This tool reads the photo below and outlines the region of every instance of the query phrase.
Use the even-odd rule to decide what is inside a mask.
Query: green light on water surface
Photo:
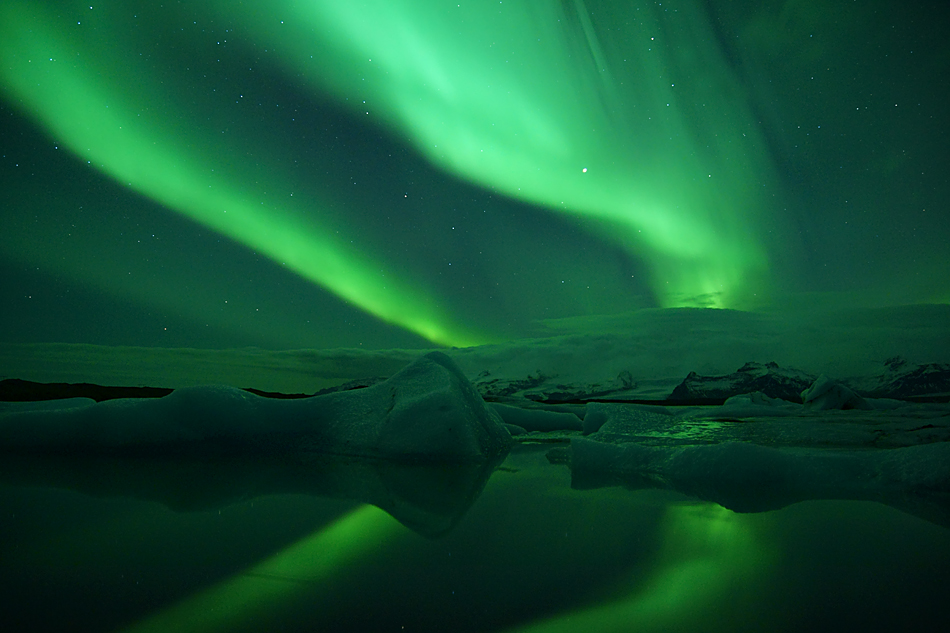
[[[728,594],[740,586],[751,586],[768,566],[771,556],[741,516],[717,505],[696,503],[669,506],[666,517],[664,543],[654,564],[655,571],[646,583],[626,592],[625,596],[596,606],[560,614],[549,619],[514,629],[511,633],[556,633],[578,631],[618,632],[639,631],[716,630],[705,621],[717,603],[728,599]]]
[[[175,632],[205,633],[242,629],[249,622],[266,620],[267,615],[291,604],[304,588],[332,584],[334,576],[340,572],[406,531],[396,520],[380,509],[368,505],[355,510],[324,529],[298,542],[241,574],[198,593],[126,629],[124,633]]]

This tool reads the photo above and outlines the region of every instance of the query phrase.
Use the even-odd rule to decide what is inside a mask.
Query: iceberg
[[[722,406],[682,407],[610,403],[587,404],[583,436],[571,436],[569,448],[556,448],[548,452],[549,462],[569,465],[574,489],[620,486],[632,489],[655,488],[671,490],[739,512],[773,511],[804,500],[875,500],[941,525],[950,526],[950,404],[915,403],[886,399],[863,398],[823,375],[802,393],[803,405],[755,392],[731,397]]]
[[[514,406],[492,402],[491,408],[495,410],[509,427],[516,427],[526,431],[536,431],[543,432],[565,430],[580,430],[584,427],[581,418],[574,413],[548,410],[541,408]]]
[[[838,383],[823,374],[807,389],[802,392],[801,398],[806,408],[818,410],[841,409],[867,409],[871,406],[861,397],[845,386]]]
[[[231,387],[211,386],[178,389],[163,398],[126,398],[101,402],[73,401],[51,410],[49,403],[0,411],[0,450],[9,452],[129,454],[312,452],[416,462],[474,462],[491,460],[506,453],[511,439],[497,413],[486,404],[451,359],[440,352],[430,352],[385,381],[368,388],[293,400],[269,399]]]
[[[614,444],[577,437],[571,441],[570,460],[573,488],[582,489],[619,485],[634,489],[647,488],[670,489],[695,498],[713,502],[736,512],[758,512],[774,510],[802,501],[824,499],[877,501],[950,527],[950,441],[886,450],[864,451],[776,448],[749,443],[728,441],[720,444],[676,446],[647,446],[635,443]]]
[[[85,397],[43,402],[2,403],[0,414],[0,481],[8,484],[64,488],[95,496],[123,496],[158,502],[178,511],[208,510],[263,495],[297,493],[372,503],[421,535],[435,539],[452,529],[479,495],[494,469],[506,456],[512,439],[497,413],[485,403],[447,355],[435,351],[420,358],[389,379],[366,388],[294,400],[269,399],[226,386],[182,388],[160,398],[121,398],[98,403]]]

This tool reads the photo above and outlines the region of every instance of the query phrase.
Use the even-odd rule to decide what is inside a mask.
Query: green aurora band
[[[480,341],[446,323],[430,306],[434,303],[410,283],[400,283],[380,273],[385,267],[330,237],[334,232],[315,230],[292,205],[262,207],[262,203],[243,193],[235,186],[236,174],[216,176],[216,168],[221,166],[213,149],[225,154],[226,148],[193,149],[190,144],[178,142],[180,131],[147,116],[150,100],[171,98],[150,86],[134,93],[127,88],[139,84],[144,71],[108,62],[104,54],[96,60],[96,51],[83,50],[80,57],[70,35],[55,27],[60,20],[40,16],[36,8],[7,2],[0,13],[3,85],[75,153],[118,181],[223,234],[244,243],[381,318],[411,330],[439,344],[469,345]],[[83,62],[67,62],[79,57]],[[320,208],[317,201],[309,208]]]
[[[454,176],[544,208],[584,219],[587,227],[648,263],[656,299],[663,306],[740,307],[769,286],[764,222],[778,188],[762,138],[700,5],[686,1],[673,13],[652,3],[606,3],[592,12],[581,0],[461,5],[430,1],[307,2],[250,0],[242,3],[208,3],[197,9],[235,21],[262,46],[274,53],[291,77],[304,77],[317,94],[333,96],[340,104],[415,146],[430,162]],[[121,29],[84,5],[66,2],[60,15],[31,3],[11,0],[0,6],[0,88],[73,153],[114,180],[265,255],[368,312],[442,345],[464,346],[488,342],[496,337],[465,326],[420,279],[399,278],[320,218],[329,201],[306,195],[266,202],[245,183],[263,181],[262,188],[292,192],[276,166],[257,171],[221,158],[248,153],[246,149],[156,115],[150,104],[188,113],[193,97],[174,89],[174,82],[122,51]],[[102,21],[94,37],[82,31],[93,18]]]
[[[545,208],[600,221],[603,233],[650,262],[653,288],[663,306],[737,306],[762,287],[768,266],[764,248],[756,237],[756,215],[764,213],[777,189],[770,159],[743,92],[728,67],[701,5],[687,1],[674,13],[648,2],[600,3],[596,25],[583,2],[446,3],[433,1],[285,2],[254,0],[241,4],[247,24],[267,46],[274,46],[290,72],[300,73],[359,112],[381,110],[383,118],[435,164],[460,177]]]

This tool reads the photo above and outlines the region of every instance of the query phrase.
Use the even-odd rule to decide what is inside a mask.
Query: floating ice
[[[950,492],[950,443],[942,442],[889,450],[863,451],[836,451],[816,449],[773,448],[744,442],[724,442],[719,444],[678,446],[646,446],[634,443],[614,444],[576,437],[571,443],[570,460],[573,487],[590,488],[608,485],[624,485],[634,488],[658,487],[670,489],[721,505],[738,512],[755,512],[777,509],[796,502],[814,499],[874,500],[919,513],[924,506],[931,518],[945,524],[950,521],[946,500]]]
[[[28,411],[16,410],[0,412],[0,449],[36,452],[202,452],[242,452],[307,451],[398,460],[463,462],[488,460],[505,452],[511,440],[498,415],[487,406],[452,360],[438,351],[423,356],[386,381],[368,388],[296,400],[269,399],[229,387],[196,387],[180,389],[158,399],[119,399],[52,410],[41,404]]]
[[[582,420],[577,415],[570,413],[533,408],[526,408],[501,404],[491,404],[490,406],[499,414],[507,425],[515,426],[528,431],[582,430]]]
[[[806,408],[817,410],[840,409],[866,409],[870,408],[864,399],[848,388],[832,380],[825,375],[821,375],[810,387],[801,392],[802,400]]]

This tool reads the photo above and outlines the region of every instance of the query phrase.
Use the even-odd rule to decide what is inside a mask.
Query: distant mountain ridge
[[[819,376],[798,369],[783,367],[774,362],[748,362],[731,374],[706,376],[691,371],[666,397],[644,396],[642,385],[626,370],[620,372],[615,379],[597,383],[561,383],[556,375],[548,376],[539,372],[520,379],[493,375],[485,370],[471,382],[486,401],[515,403],[520,400],[551,404],[597,402],[648,402],[656,404],[681,405],[721,404],[730,397],[759,391],[769,397],[797,403],[802,403],[801,393],[813,385]],[[833,380],[862,397],[931,402],[950,402],[950,363],[914,364],[899,356],[886,359],[882,373],[874,376]],[[48,400],[71,397],[89,397],[98,401],[131,397],[160,397],[169,394],[172,389],[147,387],[111,387],[92,384],[38,383],[16,379],[0,380],[0,401]],[[382,376],[351,381],[339,386],[318,391],[315,395],[368,387],[382,380]],[[244,388],[256,394],[274,398],[303,398],[314,394],[284,394]]]
[[[645,399],[638,388],[638,383],[629,371],[622,371],[616,379],[600,383],[568,384],[559,382],[556,375],[548,376],[540,372],[522,379],[496,377],[483,371],[473,382],[484,398],[490,401],[505,401],[523,399],[551,404],[598,401],[611,402],[650,402],[674,405],[721,404],[730,397],[759,391],[769,397],[801,404],[803,391],[814,385],[820,376],[800,369],[783,367],[774,362],[763,363],[750,361],[731,374],[705,376],[693,371],[663,399]],[[869,377],[837,379],[833,380],[863,397],[923,401],[945,401],[950,399],[950,364],[938,363],[914,364],[899,356],[885,360],[883,373]]]
[[[950,395],[950,364],[940,363],[912,364],[898,355],[885,361],[885,372],[874,381],[855,381],[854,390],[865,397],[907,399],[924,396]]]
[[[760,392],[770,397],[802,404],[801,393],[815,382],[817,376],[795,369],[784,368],[773,362],[764,363],[748,362],[733,373],[721,376],[702,376],[692,371],[673,391],[667,399],[671,401],[687,400],[692,401],[723,401],[732,396],[755,392]]]
[[[759,391],[770,397],[797,403],[802,403],[801,393],[815,382],[819,377],[797,369],[784,368],[773,362],[765,363],[748,362],[732,374],[717,376],[702,376],[693,371],[676,387],[668,398],[669,401],[703,401],[718,402],[733,396]],[[913,364],[898,356],[886,359],[884,372],[877,376],[865,378],[835,380],[863,397],[905,400],[946,399],[950,394],[950,364],[937,363]]]

